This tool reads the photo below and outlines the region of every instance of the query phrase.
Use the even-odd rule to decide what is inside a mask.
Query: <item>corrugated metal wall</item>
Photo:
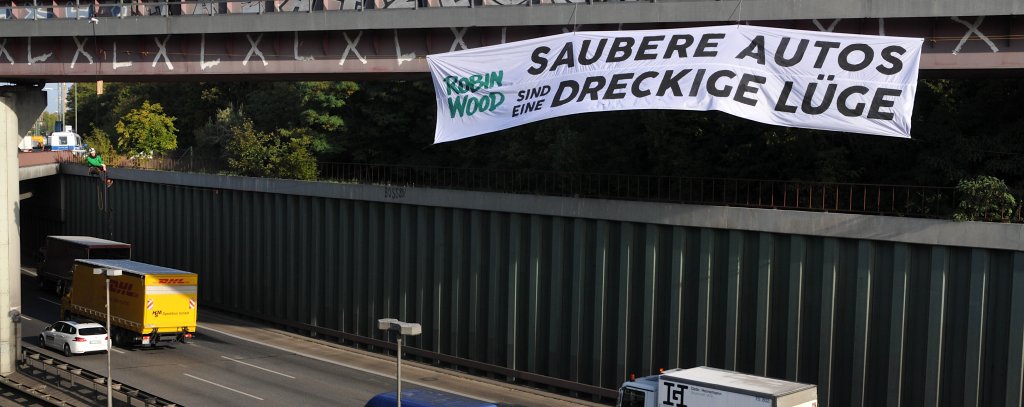
[[[615,389],[631,372],[642,376],[664,368],[706,365],[818,384],[823,406],[1020,406],[1024,349],[1024,252],[964,248],[585,219],[189,187],[122,180],[111,195],[114,239],[134,243],[136,259],[200,273],[200,302],[382,339],[375,322],[389,316],[423,324],[424,335],[408,339],[411,346],[536,373]],[[104,235],[92,178],[64,175],[68,210],[65,234]]]

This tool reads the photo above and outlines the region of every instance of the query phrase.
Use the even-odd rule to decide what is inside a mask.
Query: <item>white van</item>
[[[84,153],[85,149],[81,138],[78,134],[74,133],[72,128],[68,126],[65,131],[55,132],[51,133],[47,141],[48,141],[49,149],[53,151],[70,151],[78,153]]]
[[[42,149],[42,145],[38,145],[34,137],[35,136],[24,136],[19,143],[18,147],[21,152],[32,152],[37,148]]]

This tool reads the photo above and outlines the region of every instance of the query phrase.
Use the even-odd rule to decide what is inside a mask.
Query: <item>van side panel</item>
[[[72,269],[75,258],[87,258],[87,252],[84,247],[62,240],[52,239],[47,239],[46,248],[46,255],[40,273],[53,280],[68,279],[71,277],[69,273]]]
[[[67,309],[72,312],[92,319],[101,323],[105,323],[106,315],[105,307],[106,299],[106,291],[105,276],[93,274],[93,266],[76,263],[73,274],[73,286],[65,301]],[[111,319],[111,324],[117,326],[137,332],[141,331],[142,306],[144,290],[144,281],[137,275],[126,273],[120,276],[111,277],[110,287]]]

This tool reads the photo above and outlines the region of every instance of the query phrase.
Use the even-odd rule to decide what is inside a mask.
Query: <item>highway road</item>
[[[198,335],[192,343],[152,349],[115,348],[111,356],[114,380],[136,387],[163,398],[189,406],[361,406],[375,394],[395,390],[394,359],[266,328],[200,309]],[[403,362],[403,388],[422,386],[438,388],[492,402],[520,406],[577,406],[594,404],[419,364]],[[36,290],[34,277],[22,276],[23,315],[22,334],[23,345],[101,374],[106,372],[106,355],[101,353],[64,357],[55,350],[42,348],[38,339],[39,332],[59,317],[59,302],[55,295]]]

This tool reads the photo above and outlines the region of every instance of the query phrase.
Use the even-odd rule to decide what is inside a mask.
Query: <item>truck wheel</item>
[[[68,344],[65,344],[63,348],[63,352],[64,356],[69,357],[73,356],[72,355],[70,348]]]
[[[113,327],[112,332],[112,344],[119,347],[123,345],[124,340],[121,329],[117,327]]]

